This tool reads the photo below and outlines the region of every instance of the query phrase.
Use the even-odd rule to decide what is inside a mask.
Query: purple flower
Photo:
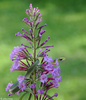
[[[23,46],[22,45],[19,49],[18,45],[17,47],[14,47],[14,51],[13,49],[10,55],[10,59],[13,61],[14,60],[18,60],[18,61],[25,58],[26,54],[25,55],[24,49],[27,49]]]
[[[38,91],[38,92],[41,96],[44,92],[44,90],[43,89],[39,90]]]
[[[59,84],[59,82],[58,84],[56,80],[53,80],[53,84],[55,88],[58,88]]]
[[[20,83],[24,80],[25,76],[19,75],[17,79],[18,82],[19,80],[19,84]]]
[[[12,51],[10,55],[10,60],[13,60],[15,53],[12,49]]]
[[[20,65],[19,58],[18,60],[14,60],[14,64],[16,70]]]
[[[11,72],[17,69],[18,69],[18,68],[20,65],[20,63],[16,60],[15,59],[14,63],[10,69]]]
[[[61,76],[57,77],[54,77],[55,81],[60,82],[62,82]]]
[[[14,64],[13,64],[10,69],[10,70],[12,73],[15,69]]]
[[[54,61],[53,60],[51,57],[49,59],[47,54],[45,58],[44,56],[44,61],[46,61],[50,63]]]
[[[34,89],[36,86],[36,84],[31,84],[30,88]]]
[[[41,75],[40,80],[43,84],[44,83],[47,81],[47,77],[46,74],[42,74],[44,75]]]
[[[22,91],[25,90],[26,90],[26,83],[22,82],[24,83],[20,82],[22,83],[19,83],[19,87],[18,85],[19,89],[21,89]]]
[[[11,80],[11,83],[8,83],[6,90],[7,92],[13,84]]]
[[[59,63],[57,58],[55,64],[58,68]]]
[[[50,63],[48,63],[45,67],[44,65],[45,70],[49,71],[53,71],[54,70],[54,66]]]
[[[19,92],[20,94],[20,89],[19,91],[14,94],[16,94],[20,96]]]
[[[53,77],[59,76],[60,68],[61,67],[56,67],[56,70],[54,67],[54,70],[52,72]]]
[[[26,46],[21,46],[20,49],[20,51],[24,51],[25,47]]]
[[[19,50],[19,46],[15,47],[14,46],[14,51],[13,49],[10,55],[10,59],[13,60],[14,56]]]

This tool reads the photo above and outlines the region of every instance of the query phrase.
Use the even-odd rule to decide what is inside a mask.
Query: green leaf
[[[29,92],[24,92],[26,93],[23,93],[19,99],[20,100],[24,99],[22,98]]]
[[[11,93],[15,93],[19,91],[18,83],[20,82],[17,81],[10,87],[9,92]]]
[[[37,66],[39,62],[38,58],[34,63],[28,70],[25,76],[25,78],[29,78],[31,74],[37,67],[35,66]]]

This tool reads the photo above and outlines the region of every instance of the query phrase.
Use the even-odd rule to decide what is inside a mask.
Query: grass
[[[86,58],[85,53],[86,55],[86,27],[85,29],[86,23],[86,8],[85,6],[86,4],[84,0],[76,0],[76,2],[73,0],[67,1],[69,0],[63,0],[66,2],[63,2],[63,3],[58,0],[56,2],[55,0],[52,2],[53,1],[48,2],[48,0],[40,1],[36,0],[38,1],[33,0],[32,2],[34,6],[34,7],[38,6],[43,16],[43,20],[42,24],[48,23],[47,24],[47,25],[44,29],[48,31],[43,35],[43,39],[42,41],[46,39],[49,35],[51,38],[47,44],[48,45],[54,44],[55,48],[51,48],[51,53],[50,51],[49,56],[52,56],[52,58],[57,58],[62,56],[66,58],[66,60],[65,61],[60,63],[61,69],[62,82],[57,90],[54,89],[49,92],[50,95],[57,91],[59,95],[55,100],[85,100],[86,98],[85,94],[86,86],[85,88],[86,82]],[[1,0],[0,3],[0,69],[0,80],[1,78],[0,85],[0,98],[9,98],[8,95],[8,92],[5,91],[6,85],[11,81],[15,82],[19,74],[25,74],[21,72],[16,72],[10,73],[10,68],[13,63],[14,62],[11,62],[9,57],[10,53],[14,46],[20,45],[22,43],[27,44],[27,42],[23,40],[23,39],[19,37],[15,37],[15,32],[16,34],[19,30],[21,33],[21,29],[24,28],[28,30],[28,28],[22,21],[23,18],[28,16],[25,14],[25,10],[27,9],[30,2],[31,1],[25,0],[27,1],[19,0]],[[9,97],[11,98],[15,98],[13,99],[18,100],[19,97],[14,95],[14,96]],[[26,98],[23,100],[27,100]],[[78,5],[77,3],[78,1]]]

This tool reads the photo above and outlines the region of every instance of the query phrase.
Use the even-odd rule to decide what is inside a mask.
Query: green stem
[[[35,24],[33,24],[33,28],[32,26],[33,32],[33,47],[34,53],[33,64],[36,60],[36,42],[35,37],[36,39],[35,34]],[[36,78],[36,70],[34,70],[33,74],[32,74],[34,82],[35,84]],[[32,95],[31,93],[28,99],[29,100],[31,99]],[[36,97],[34,92],[34,100],[36,100]],[[33,23],[35,22],[33,17]],[[30,83],[33,84],[33,82]],[[36,87],[35,90],[36,92]]]
[[[33,41],[33,46],[34,48],[33,47],[34,51],[34,63],[36,59],[36,46],[35,35],[35,25],[33,28],[33,36],[34,34]]]
[[[33,25],[33,43],[34,55],[34,63],[36,60],[36,47],[35,34],[35,25]],[[36,70],[34,70],[34,83],[36,79]],[[34,100],[36,100],[36,97],[34,92]],[[36,92],[36,87],[35,90]]]

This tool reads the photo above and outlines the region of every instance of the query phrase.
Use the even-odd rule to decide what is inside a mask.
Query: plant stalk
[[[34,63],[36,60],[36,46],[35,33],[35,25],[33,25],[33,43],[34,55]],[[36,79],[36,70],[34,70],[34,83]],[[36,97],[34,92],[34,100],[36,100]],[[36,92],[36,87],[35,90]]]

